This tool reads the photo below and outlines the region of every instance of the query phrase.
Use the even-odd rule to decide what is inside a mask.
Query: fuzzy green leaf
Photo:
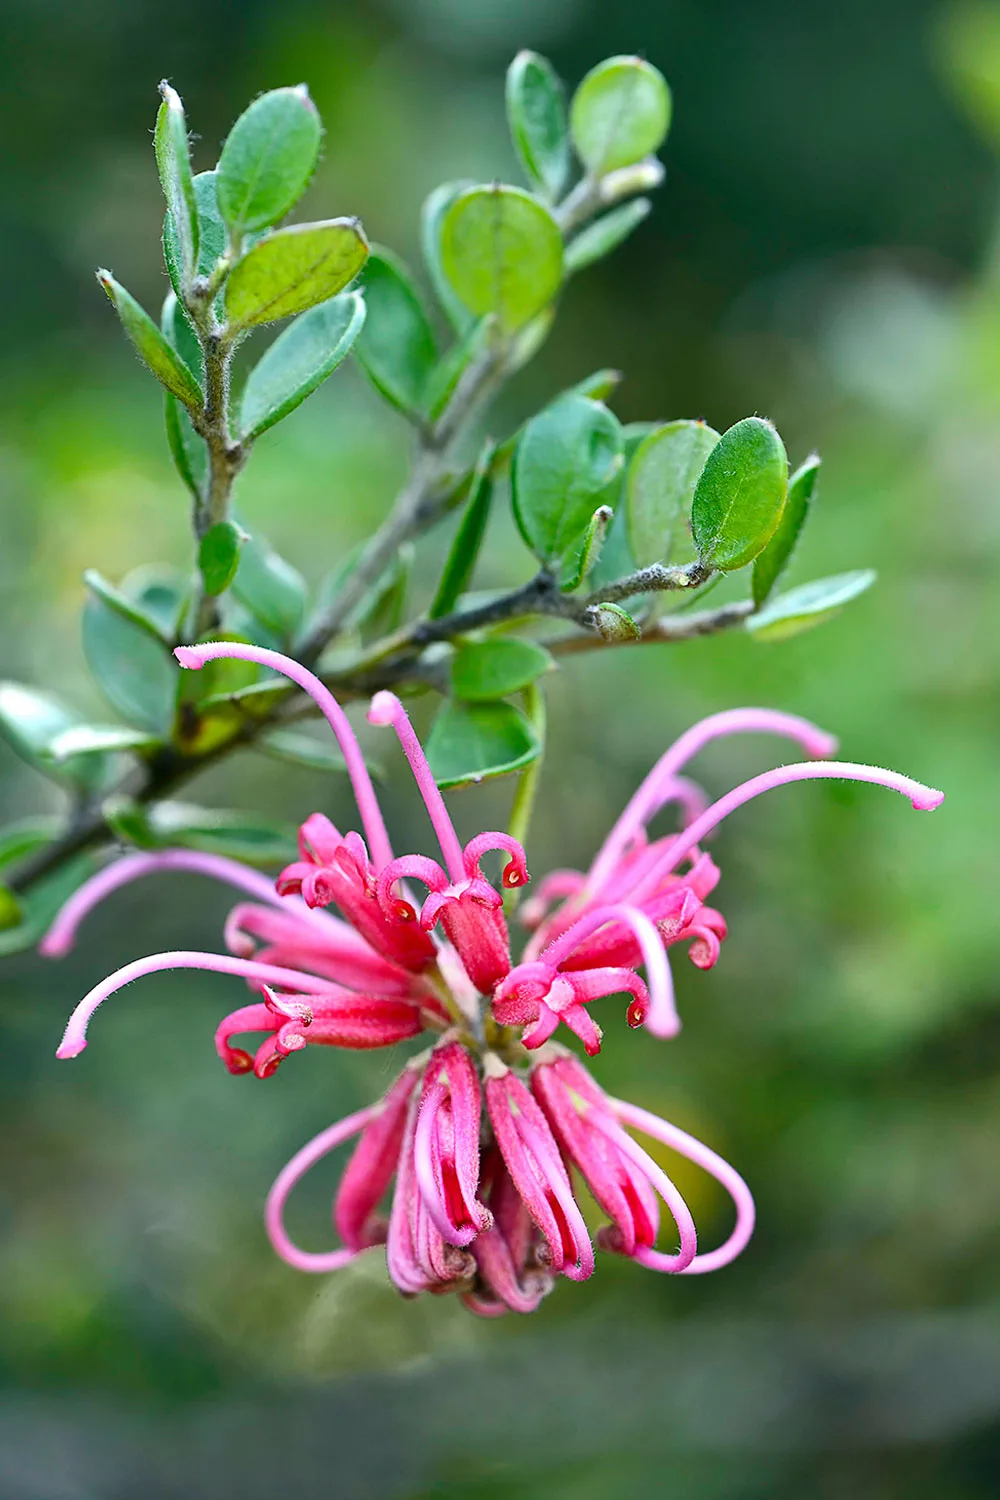
[[[228,588],[237,570],[242,546],[248,535],[233,520],[224,520],[211,527],[202,538],[199,546],[198,563],[207,596],[218,596]]]
[[[160,742],[156,737],[143,731],[116,725],[101,725],[79,724],[66,729],[57,735],[50,744],[49,753],[56,764],[70,760],[77,756],[85,756],[154,749]]]
[[[254,535],[243,547],[237,571],[231,586],[233,593],[259,621],[285,641],[292,636],[302,621],[307,599],[306,585],[297,570],[275,552],[263,538]]]
[[[754,603],[759,609],[770,595],[775,584],[789,562],[806,519],[819,471],[821,460],[815,453],[807,459],[789,480],[786,503],[777,527],[770,541],[754,562],[752,574],[752,594]]]
[[[527,544],[543,564],[551,566],[576,557],[598,506],[605,503],[622,465],[622,435],[618,420],[602,405],[583,396],[569,394],[558,399],[526,425],[515,454],[512,473],[512,497],[516,521]]]
[[[837,614],[842,607],[869,589],[876,580],[875,570],[853,571],[808,583],[772,599],[756,614],[748,618],[747,627],[757,640],[774,642],[784,640],[823,623]]]
[[[99,270],[97,276],[120,318],[123,328],[143,361],[170,394],[176,397],[191,409],[198,410],[202,404],[202,395],[197,380],[154,322],[134,298],[105,270]]]
[[[313,769],[345,775],[348,769],[342,755],[327,744],[301,731],[290,729],[275,729],[266,732],[255,741],[255,748],[273,759]],[[373,766],[368,762],[370,772]]]
[[[186,120],[180,97],[167,81],[160,83],[162,101],[158,111],[154,133],[154,148],[160,180],[177,235],[184,281],[190,284],[198,258],[200,232],[189,150]]]
[[[638,446],[629,466],[626,484],[626,502],[629,542],[637,566],[644,567],[655,562],[672,560],[686,531],[696,486],[709,455],[719,440],[719,433],[701,421],[679,420],[654,429]]]
[[[466,336],[476,321],[473,315],[455,293],[442,264],[442,225],[447,212],[458,197],[475,184],[467,180],[445,182],[432,191],[422,205],[420,230],[422,252],[426,268],[437,299],[456,332],[462,336]]]
[[[146,806],[122,799],[105,804],[105,816],[120,835],[144,848],[178,846],[237,859],[255,866],[272,867],[294,858],[296,846],[294,828],[266,822],[236,811],[211,809],[188,803],[165,801]]]
[[[525,50],[518,53],[509,67],[506,80],[506,103],[509,128],[515,148],[532,185],[540,189],[549,202],[556,202],[563,192],[570,169],[570,153],[566,102],[564,86],[549,61],[536,53]]]
[[[468,702],[481,702],[501,699],[521,690],[556,665],[548,650],[528,641],[498,638],[460,646],[451,662],[451,685],[454,698]]]
[[[211,171],[198,174],[192,179],[198,223],[198,248],[195,275],[208,277],[226,249],[227,241],[226,227],[219,212],[217,194],[217,172]],[[163,226],[163,250],[165,264],[175,293],[181,298],[184,292],[183,253],[173,214],[168,209]]]
[[[84,606],[82,627],[83,647],[88,664],[109,702],[129,722],[154,734],[166,735],[172,724],[179,672],[177,665],[162,640],[145,625],[121,610],[98,593],[93,593]]]
[[[144,606],[141,602],[124,591],[116,588],[94,569],[87,569],[83,576],[83,581],[92,594],[103,601],[109,608],[153,638],[170,644],[169,633],[164,632],[160,618]]]
[[[240,427],[244,438],[255,438],[286,416],[300,404],[342,363],[356,341],[365,321],[365,303],[359,292],[350,292],[330,299],[302,314],[272,343],[249,374],[240,403]]]
[[[438,357],[434,332],[415,286],[404,264],[390,252],[380,247],[370,254],[362,278],[367,314],[366,323],[357,344],[358,358],[372,382],[384,397],[405,414],[414,415],[421,412],[427,383]]]
[[[596,178],[639,161],[658,150],[668,130],[671,116],[671,96],[666,81],[658,70],[643,59],[632,56],[616,56],[602,62],[586,75],[573,97],[570,114],[572,138],[577,151],[589,173]]]
[[[468,588],[485,535],[494,490],[490,470],[495,447],[489,441],[484,447],[471,477],[466,507],[447,558],[435,595],[428,612],[430,620],[442,618],[453,611],[461,595]]]
[[[224,296],[226,314],[233,334],[298,313],[334,297],[360,272],[368,253],[367,241],[357,220],[340,219],[312,224],[295,225],[275,232],[258,241],[234,266],[226,282]]]
[[[449,700],[444,703],[432,725],[425,750],[438,786],[449,787],[479,782],[520,770],[537,758],[540,748],[538,736],[525,715],[507,702],[462,703]]]
[[[640,197],[625,204],[596,220],[575,236],[565,248],[565,265],[567,275],[577,273],[614,251],[650,213],[652,205],[648,198]]]
[[[234,236],[269,227],[281,219],[303,193],[316,166],[322,137],[321,120],[304,84],[294,88],[280,88],[262,95],[237,119],[224,144],[217,169],[219,208]]]
[[[712,448],[697,483],[692,504],[692,531],[700,559],[718,571],[732,571],[749,563],[764,549],[779,524],[787,492],[787,460],[782,440],[770,422],[751,416],[730,427]]]
[[[562,234],[551,214],[537,199],[520,189],[496,184],[468,189],[453,201],[444,218],[441,231],[441,262],[452,288],[467,308],[478,316],[495,315],[499,327],[507,334],[522,328],[550,303],[560,288],[563,272]]]

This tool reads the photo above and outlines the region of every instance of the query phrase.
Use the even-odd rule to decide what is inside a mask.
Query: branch
[[[451,453],[485,397],[500,383],[504,373],[502,353],[492,347],[466,369],[436,425],[422,434],[411,478],[399,494],[388,516],[371,538],[337,597],[318,618],[299,651],[299,659],[306,665],[313,664],[405,542],[431,527],[448,508],[448,482],[451,477]]]

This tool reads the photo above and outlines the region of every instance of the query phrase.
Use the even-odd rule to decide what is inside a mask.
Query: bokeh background
[[[509,393],[499,423],[604,364],[628,374],[614,405],[624,420],[703,415],[719,428],[755,410],[777,421],[794,460],[822,451],[821,498],[795,563],[796,581],[873,563],[880,586],[823,630],[774,647],[739,638],[575,658],[551,688],[552,747],[529,851],[534,870],[583,862],[660,748],[696,715],[749,701],[805,713],[840,733],[846,755],[893,765],[948,789],[948,803],[930,819],[877,789],[827,784],[790,789],[738,815],[716,842],[731,938],[711,975],[677,964],[685,1031],[671,1046],[626,1031],[610,1002],[600,1074],[607,1085],[693,1129],[733,1159],[758,1195],[760,1230],[742,1261],[717,1277],[671,1280],[604,1256],[590,1285],[562,1284],[534,1318],[482,1325],[446,1298],[404,1303],[389,1290],[378,1253],[334,1279],[304,1278],[273,1260],[259,1217],[274,1172],[308,1136],[385,1085],[397,1060],[308,1051],[264,1085],[223,1075],[210,1046],[214,1024],[238,998],[228,980],[156,978],[112,1001],[79,1063],[57,1065],[53,1047],[73,1001],[111,967],[156,947],[217,945],[226,894],[166,877],[123,893],[91,920],[76,954],[57,967],[22,954],[0,969],[3,1170],[0,1182],[0,1491],[7,1500],[242,1500],[667,1497],[975,1500],[1000,1493],[1000,1009],[997,1004],[997,765],[1000,742],[1000,282],[994,254],[1000,138],[1000,11],[910,0],[756,0],[364,0],[4,1],[0,42],[0,663],[3,675],[47,684],[106,719],[77,643],[82,569],[94,563],[114,579],[148,559],[188,564],[187,500],[169,465],[156,386],[132,360],[90,272],[105,263],[151,306],[166,287],[157,244],[161,207],[149,141],[159,77],[183,92],[204,169],[238,110],[261,88],[307,80],[327,124],[327,152],[304,212],[361,214],[372,236],[414,258],[419,201],[442,178],[510,176],[501,78],[517,47],[544,49],[572,82],[609,52],[642,51],[665,71],[676,93],[666,189],[633,243],[571,286],[552,340]],[[315,581],[383,512],[407,461],[407,432],[349,367],[260,445],[240,493],[244,515]],[[350,818],[342,783],[244,755],[195,789],[205,801],[298,818],[316,807]],[[5,820],[56,805],[54,791],[0,743],[0,808]],[[742,740],[706,753],[701,776],[712,792],[764,767],[769,746]],[[295,1230],[317,1248],[326,1243],[333,1163],[295,1201]],[[411,787],[391,755],[386,796],[401,847],[427,839]],[[486,584],[526,577],[529,560],[501,518],[486,553]],[[510,786],[456,796],[458,818],[486,827],[503,816]],[[726,1232],[726,1208],[700,1180],[683,1178],[706,1237]],[[428,586],[443,543],[423,547],[417,589]]]

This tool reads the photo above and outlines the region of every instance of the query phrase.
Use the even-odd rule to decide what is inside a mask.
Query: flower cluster
[[[529,938],[519,962],[512,956],[503,898],[529,881],[524,849],[506,833],[484,832],[462,846],[402,703],[385,691],[372,699],[369,720],[395,729],[426,807],[443,857],[394,856],[359,746],[340,705],[317,678],[289,658],[262,648],[222,642],[177,649],[180,664],[194,670],[219,657],[240,657],[284,673],[310,693],[338,737],[356,795],[363,832],[343,833],[318,813],[300,827],[300,858],[272,882],[234,861],[182,849],[125,855],[85,884],[62,909],[41,946],[52,957],[67,952],[85,915],[113,890],[147,873],[176,869],[220,878],[244,893],[225,925],[226,954],[172,951],[130,963],[98,985],[74,1010],[57,1055],[71,1058],[84,1050],[88,1021],[102,1001],[132,980],[161,969],[197,968],[244,977],[256,998],[228,1015],[216,1031],[216,1050],[229,1071],[267,1077],[292,1053],[312,1044],[353,1048],[385,1047],[431,1032],[432,1045],[408,1061],[384,1099],[331,1126],[302,1149],[280,1173],[268,1197],[264,1222],[277,1254],[302,1271],[331,1272],[371,1246],[384,1244],[390,1277],[402,1293],[455,1291],[479,1315],[533,1311],[559,1274],[581,1281],[594,1271],[594,1248],[573,1188],[577,1173],[609,1221],[597,1234],[598,1246],[664,1272],[694,1274],[721,1268],[741,1252],[753,1230],[754,1204],[745,1182],[720,1156],[675,1126],[604,1092],[575,1054],[552,1037],[562,1023],[594,1057],[602,1034],[588,1007],[600,997],[626,994],[628,1023],[667,1038],[679,1030],[667,950],[682,943],[698,968],[714,965],[727,929],[722,915],[707,903],[720,875],[701,843],[728,813],[769,788],[800,780],[835,777],[873,782],[903,793],[918,810],[936,807],[943,794],[896,773],[830,759],[836,743],[802,718],[751,708],[714,715],[692,728],[665,753],[630,801],[587,872],[553,871],[520,907]],[[705,743],[741,731],[790,738],[811,758],[755,777],[711,805],[681,771]],[[303,1251],[288,1238],[283,1215],[291,1189],[320,1158],[356,1137],[333,1207],[340,1247],[322,1254]],[[735,1226],[719,1248],[699,1254],[696,1227],[681,1193],[630,1131],[651,1137],[711,1174],[734,1200]],[[664,805],[679,806],[681,830],[652,840],[647,828]],[[505,859],[499,888],[482,873],[483,858],[493,850]],[[661,1204],[668,1210],[678,1248],[659,1250]],[[264,1034],[252,1053],[235,1042],[249,1034]]]

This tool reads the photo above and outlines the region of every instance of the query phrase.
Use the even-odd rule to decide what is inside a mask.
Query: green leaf
[[[499,638],[460,646],[451,662],[451,684],[454,697],[465,702],[482,702],[504,698],[523,689],[544,673],[554,669],[555,663],[550,653],[542,647],[527,641]]]
[[[164,633],[158,616],[122,590],[116,588],[94,569],[87,569],[83,576],[83,582],[90,591],[116,613],[139,628],[157,641],[172,644],[169,633]]]
[[[787,484],[787,460],[783,443],[771,422],[752,416],[737,423],[724,433],[708,456],[696,487],[692,505],[692,529],[701,562],[720,571],[731,571],[747,564],[763,550],[779,523],[786,496]]]
[[[158,111],[154,133],[154,147],[160,180],[179,242],[184,282],[190,283],[197,263],[199,244],[199,223],[189,151],[186,120],[180,97],[167,82],[159,84],[162,101]]]
[[[466,368],[487,348],[493,323],[489,317],[471,324],[464,336],[458,338],[430,373],[424,393],[424,414],[432,421],[442,414]]]
[[[624,644],[641,640],[641,631],[637,623],[627,611],[614,603],[603,602],[592,607],[589,613],[594,625],[604,641],[610,644]]]
[[[561,284],[563,272],[562,235],[552,215],[537,199],[520,189],[498,184],[465,190],[450,206],[441,225],[441,263],[454,291],[469,310],[480,316],[495,314],[499,327],[507,334],[521,328],[551,303]]]
[[[570,169],[570,155],[567,113],[564,86],[549,61],[535,52],[524,50],[517,54],[508,70],[506,81],[506,106],[511,137],[520,160],[533,186],[538,187],[550,202],[556,202],[563,192]]]
[[[197,276],[209,276],[227,247],[227,230],[219,212],[217,194],[217,172],[211,171],[197,174],[193,180],[194,196],[198,219],[198,238],[199,246],[195,271]],[[163,227],[163,247],[164,259],[174,291],[180,298],[184,295],[183,252],[173,215],[168,208]]]
[[[605,501],[610,487],[614,485],[622,463],[622,435],[618,420],[602,405],[583,396],[569,394],[558,399],[527,424],[515,454],[512,473],[512,497],[515,519],[527,544],[542,563],[550,567],[575,556],[591,524],[595,509]]]
[[[658,561],[670,561],[685,533],[696,487],[709,455],[719,440],[719,433],[701,421],[679,420],[657,427],[641,441],[630,463],[626,483],[626,502],[629,542],[637,567],[644,567]]]
[[[671,95],[663,75],[647,61],[633,56],[616,56],[602,62],[586,75],[573,97],[570,114],[572,138],[578,154],[591,175],[597,177],[639,161],[658,150],[668,130],[671,116]]]
[[[218,199],[220,210],[234,237],[273,225],[294,205],[307,187],[318,158],[322,135],[321,120],[304,84],[294,88],[280,88],[262,95],[237,119],[224,144],[218,165]]]
[[[174,293],[169,292],[164,302],[160,322],[161,331],[172,347],[180,356],[201,387],[203,378],[203,353],[195,330]]]
[[[174,644],[178,635],[181,618],[191,595],[190,580],[178,570],[167,565],[145,564],[131,570],[121,581],[119,592],[141,612],[142,619],[170,645]]]
[[[56,737],[76,723],[76,716],[52,696],[12,681],[2,681],[0,685],[0,732],[19,756],[35,766],[42,767]]]
[[[485,534],[491,507],[493,491],[491,463],[495,451],[492,442],[487,442],[480,454],[476,467],[471,477],[466,507],[453,541],[435,595],[428,612],[429,619],[443,618],[454,610],[460,596],[468,588]]]
[[[595,401],[604,402],[613,394],[623,379],[622,371],[606,368],[594,372],[571,388],[572,393],[585,396]]]
[[[275,729],[265,733],[254,742],[254,747],[274,759],[306,767],[311,769],[344,774],[347,770],[346,762],[337,750],[305,733],[289,729]]]
[[[18,862],[53,840],[61,829],[60,820],[54,817],[43,817],[20,820],[0,830],[0,871]]]
[[[104,784],[112,768],[109,761],[93,757],[56,757],[52,750],[60,737],[74,730],[79,724],[79,717],[51,695],[9,681],[0,683],[0,733],[20,757],[45,774],[92,791]]]
[[[777,580],[788,564],[807,516],[808,510],[817,479],[821,461],[818,455],[812,454],[789,479],[786,503],[777,527],[770,541],[754,562],[752,574],[752,594],[754,603],[759,609],[770,595]]]
[[[434,333],[418,293],[404,264],[390,252],[380,247],[371,253],[364,269],[362,281],[368,313],[366,323],[357,344],[358,358],[372,382],[384,397],[405,414],[413,415],[421,412],[425,388],[438,356]]]
[[[441,249],[442,225],[446,214],[456,199],[474,184],[467,180],[445,182],[432,191],[421,207],[421,247],[426,268],[437,299],[457,333],[464,336],[469,332],[475,321],[472,314],[455,293],[443,268]]]
[[[201,539],[198,555],[198,564],[202,577],[206,594],[210,596],[220,595],[228,588],[238,568],[242,546],[248,536],[233,520],[224,520],[211,527]]]
[[[302,314],[270,345],[248,376],[241,400],[239,425],[244,438],[253,439],[285,417],[312,393],[344,360],[359,336],[366,317],[364,301],[359,292],[350,292],[330,299]]]
[[[411,542],[401,547],[375,584],[371,587],[350,615],[351,626],[360,632],[362,643],[368,643],[394,631],[401,625],[405,612],[406,597],[412,573],[415,553]]]
[[[278,230],[259,241],[235,264],[225,284],[224,302],[231,333],[237,334],[246,329],[299,313],[336,295],[360,272],[368,253],[367,242],[357,219],[340,219],[311,224],[296,225]]]
[[[161,743],[157,737],[139,730],[116,725],[100,725],[78,724],[64,730],[55,736],[49,747],[49,754],[57,764],[70,760],[77,756],[83,756],[155,749]]]
[[[196,432],[186,408],[168,393],[165,404],[165,425],[170,452],[181,479],[197,500],[204,498],[209,476],[209,457],[206,445]]]
[[[822,623],[831,618],[846,604],[866,591],[877,580],[875,570],[853,571],[809,583],[774,598],[758,613],[747,618],[747,628],[758,640],[775,642],[789,638]]]
[[[99,593],[93,593],[84,606],[82,627],[83,647],[88,664],[110,703],[128,721],[155,734],[166,735],[172,725],[179,669],[162,640],[148,628]]]
[[[231,591],[261,622],[284,640],[288,639],[300,625],[305,610],[307,594],[305,582],[295,568],[275,552],[263,538],[255,536],[244,545]]]
[[[264,822],[237,811],[211,809],[183,802],[165,801],[145,806],[127,799],[110,799],[103,807],[107,820],[119,835],[144,848],[183,847],[238,859],[248,864],[267,867],[286,862],[296,856],[295,830],[288,826]]]
[[[640,197],[625,204],[592,222],[572,239],[565,249],[565,267],[567,275],[577,273],[615,250],[650,213],[652,205],[648,198]]]
[[[426,751],[437,785],[447,787],[476,783],[520,770],[537,758],[540,751],[538,736],[525,715],[507,702],[469,704],[447,700],[434,720],[426,745]]]
[[[21,924],[23,917],[23,910],[20,902],[14,892],[4,885],[0,884],[0,932],[17,927]]]
[[[124,288],[104,269],[97,271],[97,277],[116,310],[126,333],[145,364],[167,390],[191,409],[198,410],[202,404],[202,395],[198,382],[146,312]]]
[[[78,887],[96,871],[97,864],[93,857],[85,855],[73,860],[56,872],[34,883],[29,892],[16,898],[22,910],[20,923],[0,933],[0,958],[16,954],[36,945],[47,929],[58,911]]]
[[[614,516],[614,509],[609,503],[595,509],[574,557],[572,550],[564,559],[560,577],[560,589],[565,592],[573,592],[598,562]]]

